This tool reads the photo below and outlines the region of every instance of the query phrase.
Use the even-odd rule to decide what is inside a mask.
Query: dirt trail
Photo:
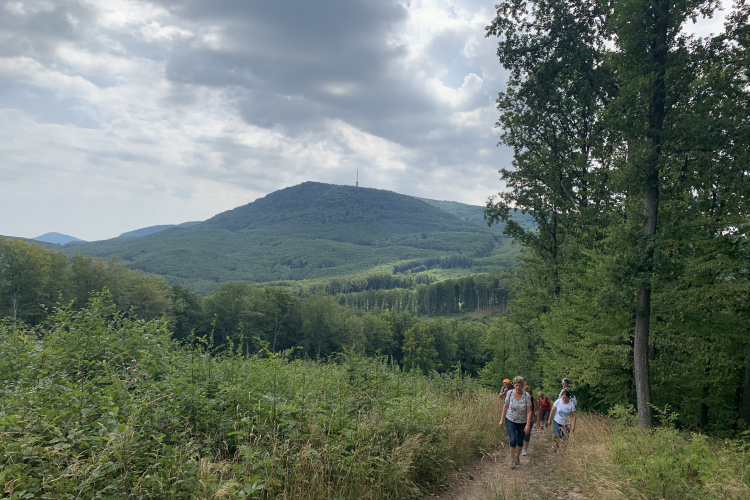
[[[556,453],[552,453],[552,428],[538,430],[534,428],[529,446],[529,456],[521,458],[521,465],[514,470],[510,470],[509,448],[506,446],[494,453],[487,455],[462,471],[455,473],[451,488],[443,492],[430,496],[438,500],[497,500],[501,499],[546,500],[583,500],[587,498],[578,491],[556,484],[555,475],[562,472],[565,455],[572,450],[561,450]]]

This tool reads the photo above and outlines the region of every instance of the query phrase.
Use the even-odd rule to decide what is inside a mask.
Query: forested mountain
[[[200,221],[190,221],[185,223],[177,224],[171,224],[159,225],[151,226],[130,231],[123,233],[118,236],[121,238],[127,238],[144,236],[150,234],[156,233],[167,229],[175,227],[190,227],[196,225],[200,223]]]
[[[181,283],[200,293],[210,292],[220,283],[233,280],[259,282],[286,280],[306,280],[361,273],[415,273],[436,269],[452,269],[444,278],[491,270],[499,265],[510,266],[516,253],[508,238],[492,232],[485,224],[477,224],[416,198],[382,190],[307,182],[268,195],[244,206],[220,214],[202,223],[189,227],[175,227],[135,238],[118,238],[96,242],[66,245],[62,251],[73,256],[76,252],[103,258],[118,257],[127,267],[162,276],[170,283]],[[481,211],[482,207],[470,207],[469,211]]]
[[[49,232],[31,239],[40,242],[49,243],[59,245],[63,245],[68,243],[79,242],[85,242],[85,240],[79,239],[75,237],[68,235],[56,232]]]

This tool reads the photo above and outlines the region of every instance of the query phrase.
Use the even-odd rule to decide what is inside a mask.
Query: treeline
[[[494,272],[445,280],[427,285],[421,285],[413,289],[372,290],[358,293],[340,294],[336,297],[340,304],[368,311],[381,310],[385,311],[406,312],[419,316],[429,316],[450,315],[505,307],[511,294],[518,286],[518,275],[515,270],[502,268]]]
[[[477,375],[487,358],[485,342],[490,327],[486,322],[420,318],[407,309],[379,308],[369,311],[342,305],[337,298],[325,294],[324,290],[296,295],[277,287],[260,288],[244,282],[222,283],[213,294],[203,297],[180,285],[168,286],[162,278],[127,269],[116,260],[100,261],[79,254],[70,259],[59,253],[19,239],[0,239],[0,317],[9,317],[34,326],[43,323],[51,312],[61,307],[84,308],[92,294],[105,290],[117,309],[132,317],[145,320],[164,318],[175,339],[189,343],[202,342],[225,348],[239,348],[247,356],[267,350],[273,352],[294,349],[294,356],[321,359],[349,349],[371,356],[387,356],[408,369],[444,372],[459,364],[465,372]],[[462,281],[466,290],[475,289],[480,277]],[[487,279],[487,286],[497,288],[502,278],[498,275]],[[450,290],[462,290],[456,280],[451,280]]]
[[[577,398],[602,411],[618,404],[636,405],[640,426],[651,427],[656,406],[679,426],[726,433],[750,426],[750,204],[750,137],[748,71],[750,64],[750,5],[737,2],[720,34],[699,39],[684,32],[690,20],[713,12],[715,2],[614,2],[555,0],[524,3],[503,0],[487,33],[499,36],[498,58],[511,76],[498,101],[503,142],[515,150],[513,168],[500,171],[507,190],[487,206],[490,218],[506,223],[505,232],[524,245],[523,271],[525,278],[519,294],[511,299],[502,337],[510,342],[499,342],[492,361],[499,373],[531,373],[547,387],[556,387],[562,374],[577,381]],[[518,209],[534,217],[535,232],[519,226],[510,215]]]
[[[10,317],[33,325],[40,324],[56,304],[67,305],[71,303],[76,308],[84,307],[92,292],[98,292],[106,288],[118,309],[129,312],[141,319],[159,318],[170,310],[170,288],[162,278],[132,271],[119,264],[117,258],[106,262],[78,254],[70,259],[61,252],[48,250],[41,246],[21,240],[0,237],[0,317]]]
[[[393,266],[393,274],[406,273],[417,273],[436,268],[446,269],[463,268],[469,268],[473,266],[474,260],[466,255],[457,254],[453,255],[413,260],[398,264]]]

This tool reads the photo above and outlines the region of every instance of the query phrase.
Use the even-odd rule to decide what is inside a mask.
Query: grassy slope
[[[504,437],[496,428],[501,407],[493,393],[455,372],[437,378],[404,372],[384,361],[345,356],[336,363],[289,362],[284,358],[244,358],[240,353],[210,352],[198,346],[186,347],[171,339],[162,321],[145,322],[117,317],[109,305],[96,299],[90,309],[74,313],[59,313],[40,336],[36,330],[0,324],[0,348],[7,355],[0,358],[0,398],[3,402],[3,434],[0,442],[0,488],[4,498],[72,498],[215,499],[268,498],[312,500],[339,498],[386,499],[422,498],[423,493],[449,481],[454,468],[466,466],[474,456],[493,450]]]
[[[117,256],[129,267],[164,276],[169,283],[181,283],[200,293],[208,293],[222,282],[233,280],[257,282],[312,280],[336,276],[382,271],[395,262],[457,254],[466,255],[476,260],[472,268],[436,271],[435,277],[442,278],[486,271],[498,266],[511,264],[518,251],[496,230],[474,222],[481,220],[481,208],[450,202],[429,202],[388,191],[308,182],[272,193],[247,205],[220,214],[198,225],[185,228],[177,227],[137,238],[118,238],[97,242],[73,244],[58,248],[72,256],[76,251],[105,258]],[[467,220],[462,211],[473,215]]]

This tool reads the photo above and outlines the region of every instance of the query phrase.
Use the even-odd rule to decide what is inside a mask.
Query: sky
[[[31,238],[53,230],[87,240],[107,239],[140,227],[206,219],[282,188],[308,181],[353,185],[359,170],[359,186],[390,190],[405,194],[480,205],[503,187],[496,171],[511,164],[512,151],[498,144],[494,101],[507,76],[495,57],[497,39],[484,38],[484,28],[494,16],[494,1],[466,0],[157,0],[0,0],[0,214],[0,234]],[[696,25],[696,34],[719,31],[722,16]]]

